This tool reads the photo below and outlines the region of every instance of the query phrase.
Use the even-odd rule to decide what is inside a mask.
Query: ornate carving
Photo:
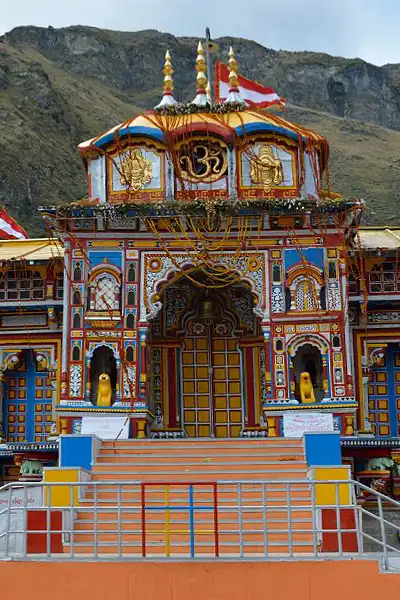
[[[82,371],[82,365],[71,365],[70,370],[70,393],[71,397],[77,397],[81,396]]]
[[[150,182],[152,178],[152,162],[144,157],[141,150],[138,147],[130,150],[128,155],[121,161],[120,170],[120,181],[121,185],[128,186],[130,190],[137,191]]]
[[[337,282],[330,282],[328,285],[327,292],[328,310],[340,310],[341,306],[340,297],[339,287]]]
[[[181,175],[183,179],[193,183],[198,183],[203,181],[210,182],[216,181],[226,173],[228,164],[226,148],[221,147],[219,143],[215,142],[211,142],[207,144],[201,143],[186,144],[182,147],[180,157]]]
[[[135,395],[136,381],[136,366],[132,365],[124,365],[124,375],[123,379],[124,389],[124,397],[129,398],[127,397],[132,397]]]
[[[271,145],[265,144],[260,147],[258,156],[252,159],[250,165],[250,177],[253,184],[262,186],[264,192],[268,193],[275,187],[281,184],[284,179],[282,163],[280,159],[274,156]]]
[[[156,292],[157,286],[163,281],[167,281],[168,275],[192,264],[192,258],[187,254],[173,254],[172,258],[165,253],[159,253],[157,256],[150,254],[145,257],[145,277],[144,300],[141,304],[140,311],[140,321],[146,321],[155,317],[161,309],[162,305]],[[262,307],[265,294],[265,257],[263,253],[258,252],[243,252],[238,260],[234,258],[234,266],[232,263],[232,255],[229,252],[225,253],[210,253],[215,263],[235,269],[250,285],[257,298],[257,303],[253,309],[258,316],[263,317]],[[250,259],[260,259],[259,268],[254,271],[249,269]],[[154,267],[156,259],[159,261],[159,265],[155,271]],[[282,310],[276,312],[284,312],[284,306]]]
[[[285,300],[283,290],[281,285],[277,286],[272,286],[271,298],[272,310],[273,313],[278,313],[285,312]]]
[[[389,312],[379,312],[369,313],[367,317],[368,322],[375,323],[388,323],[393,322],[395,323],[400,322],[400,311],[391,311]]]

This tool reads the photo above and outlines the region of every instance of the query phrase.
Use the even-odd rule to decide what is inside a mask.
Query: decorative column
[[[272,385],[271,368],[270,345],[270,325],[262,324],[261,328],[264,336],[264,371],[265,389],[265,393],[267,397],[272,397]]]
[[[140,347],[139,360],[140,367],[139,368],[140,375],[139,382],[139,396],[141,400],[147,402],[147,383],[148,361],[148,340],[149,324],[140,323],[138,328],[139,330],[139,343]]]
[[[4,418],[3,413],[4,397],[5,381],[5,377],[4,373],[0,370],[0,443],[5,439],[4,428],[3,420]]]
[[[87,356],[86,359],[86,370],[85,368],[86,374],[86,382],[85,391],[86,401],[91,402],[91,361],[90,356]]]
[[[329,388],[330,390],[328,375],[328,368],[327,363],[328,359],[328,355],[324,354],[323,356],[322,354],[322,385],[324,393],[324,397],[323,400],[328,400],[329,398]]]

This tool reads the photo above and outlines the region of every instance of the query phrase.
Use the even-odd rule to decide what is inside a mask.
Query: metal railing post
[[[382,503],[382,499],[380,495],[378,497],[378,506],[379,516],[381,528],[381,532],[383,547],[383,560],[384,570],[388,570],[389,566],[388,557],[388,553],[386,535],[385,525],[384,518]]]
[[[94,528],[94,548],[93,550],[94,554],[94,558],[98,558],[98,504],[97,491],[97,487],[96,483],[93,484],[94,502],[94,512],[93,514],[94,520],[93,524]]]
[[[293,556],[293,542],[291,512],[291,508],[290,487],[290,483],[286,481],[286,492],[287,512],[288,534],[289,550],[290,556]]]
[[[118,483],[117,490],[117,525],[118,553],[118,557],[121,558],[122,556],[122,535],[121,526],[122,528],[121,519],[121,486],[124,484]]]
[[[70,543],[70,557],[74,557],[75,552],[74,551],[75,540],[74,529],[74,488],[73,484],[71,482],[70,487],[70,537],[69,535]],[[78,493],[80,496],[80,490],[78,487]],[[63,537],[64,537],[64,532],[62,533]]]
[[[314,556],[317,557],[318,555],[318,541],[317,518],[316,511],[315,488],[315,482],[311,480],[311,498],[312,520],[313,542],[313,548]]]
[[[46,509],[46,554],[49,559],[51,556],[51,527],[50,494],[50,488],[49,490],[48,488],[47,498]],[[49,487],[49,483],[48,486]]]
[[[242,502],[242,483],[238,482],[237,486],[238,498],[237,504],[238,510],[238,516],[239,536],[239,553],[240,557],[243,557],[243,525]]]
[[[23,557],[26,558],[27,554],[27,550],[28,532],[27,527],[28,529],[27,507],[27,488],[25,484],[23,487]]]
[[[266,506],[266,484],[261,483],[262,499],[262,515],[263,531],[264,551],[264,555],[267,559],[268,555],[268,536],[267,529]]]
[[[337,481],[335,484],[335,489],[336,511],[336,530],[338,538],[338,547],[339,555],[342,556],[343,554],[342,533],[341,526],[340,498],[340,492],[339,485],[340,485]]]
[[[9,555],[9,544],[10,534],[11,518],[11,514],[12,492],[12,486],[10,485],[9,489],[8,498],[8,502],[7,517],[6,522],[5,543],[5,552],[7,558]]]

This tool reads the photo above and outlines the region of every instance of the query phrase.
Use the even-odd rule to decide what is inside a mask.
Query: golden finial
[[[208,102],[211,103],[211,89],[210,82],[207,82],[206,89],[206,93]]]
[[[238,78],[237,74],[238,64],[236,60],[234,51],[232,47],[232,45],[229,50],[229,59],[228,63],[229,69],[229,79],[228,79],[230,87],[233,88],[233,87],[238,88]]]
[[[163,71],[164,77],[163,90],[163,97],[161,101],[155,108],[158,108],[162,106],[178,104],[173,96],[173,91],[174,87],[172,74],[173,75],[174,71],[172,67],[171,56],[169,50],[167,50],[165,56],[165,61]]]
[[[238,76],[237,71],[238,65],[232,45],[229,50],[229,58],[228,62],[229,72],[228,78],[229,86],[229,93],[227,98],[225,102],[236,102],[244,103],[240,96]]]
[[[205,59],[205,52],[201,41],[199,41],[197,49],[197,55],[195,69],[196,67],[197,75],[196,80],[197,92],[196,96],[192,103],[198,106],[205,106],[209,102],[209,98],[206,91],[207,81],[207,67]]]

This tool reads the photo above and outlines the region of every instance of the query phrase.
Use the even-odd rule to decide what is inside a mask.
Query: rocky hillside
[[[159,102],[162,79],[161,70],[166,48],[171,49],[175,71],[176,98],[182,100],[192,99],[194,92],[194,60],[197,40],[149,31],[131,33],[117,32],[84,27],[54,28],[20,27],[0,38],[0,131],[3,147],[0,169],[0,201],[34,234],[40,231],[41,221],[36,212],[37,205],[45,201],[59,202],[75,200],[85,194],[85,172],[76,151],[76,144]],[[399,224],[400,217],[400,65],[374,66],[357,59],[351,60],[314,53],[295,53],[271,50],[244,39],[223,38],[219,40],[219,59],[226,60],[229,44],[234,45],[242,73],[275,87],[289,102],[287,118],[315,129],[327,136],[331,144],[331,176],[334,188],[346,195],[364,197],[367,203],[366,222]]]

